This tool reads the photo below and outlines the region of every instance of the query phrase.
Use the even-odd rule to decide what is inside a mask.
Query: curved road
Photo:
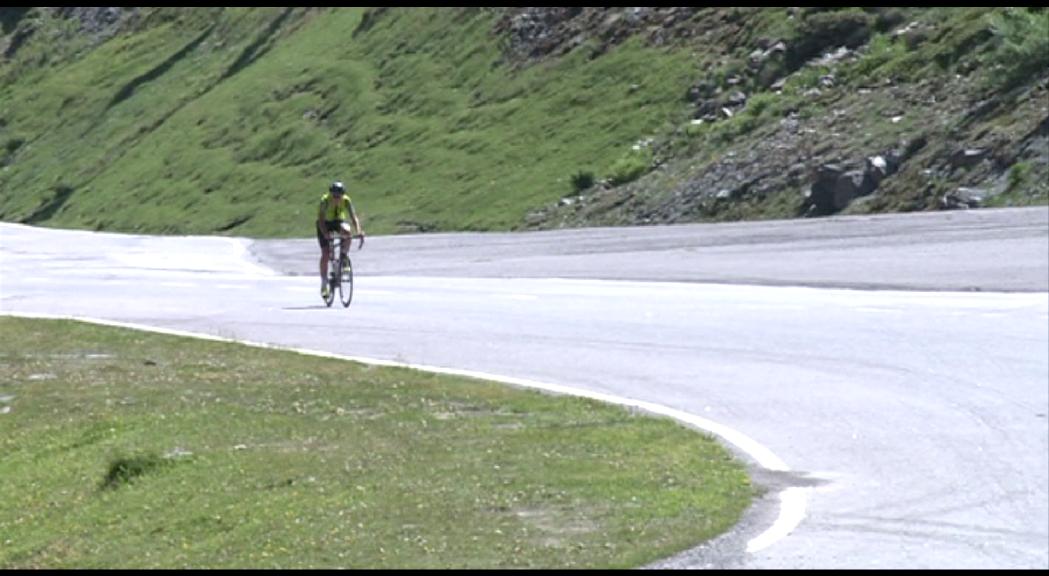
[[[451,234],[370,238],[354,259],[358,283],[351,309],[326,309],[318,298],[315,240],[257,240],[199,237],[153,237],[50,230],[0,223],[0,313],[75,315],[362,357],[474,371],[555,384],[657,405],[703,419],[750,463],[755,480],[771,489],[734,532],[655,567],[818,568],[1049,568],[1049,207],[1034,208],[728,224],[501,234]]]

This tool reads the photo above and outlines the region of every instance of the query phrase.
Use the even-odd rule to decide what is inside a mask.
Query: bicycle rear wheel
[[[348,307],[352,301],[353,291],[353,277],[352,264],[349,255],[342,256],[339,268],[341,273],[339,285],[340,301],[344,307]]]

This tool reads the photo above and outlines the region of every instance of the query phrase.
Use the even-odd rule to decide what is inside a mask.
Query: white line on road
[[[502,297],[509,299],[514,300],[534,301],[538,300],[538,296],[529,294],[510,294]]]

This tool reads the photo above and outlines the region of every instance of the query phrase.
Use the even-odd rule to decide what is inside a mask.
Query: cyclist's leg
[[[351,228],[349,224],[343,221],[339,221],[337,229],[342,239],[340,247],[340,262],[344,261],[341,257],[346,256],[352,241]]]
[[[322,235],[320,230],[317,230],[317,239],[321,250],[321,254],[319,264],[320,277],[322,282],[322,287],[327,285],[328,266],[330,258],[329,250],[330,252],[329,244],[326,238]],[[325,223],[325,227],[327,230],[327,223]]]

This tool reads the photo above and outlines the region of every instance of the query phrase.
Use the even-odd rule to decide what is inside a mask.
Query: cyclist
[[[320,275],[322,283],[322,297],[327,298],[329,294],[329,289],[327,278],[330,253],[329,236],[334,233],[339,233],[343,240],[341,246],[340,257],[346,255],[352,239],[352,230],[356,229],[362,248],[364,240],[364,233],[357,214],[342,182],[337,180],[330,185],[329,192],[323,195],[319,205],[316,224],[317,238],[321,249],[320,268]],[[352,218],[353,228],[345,221]]]

